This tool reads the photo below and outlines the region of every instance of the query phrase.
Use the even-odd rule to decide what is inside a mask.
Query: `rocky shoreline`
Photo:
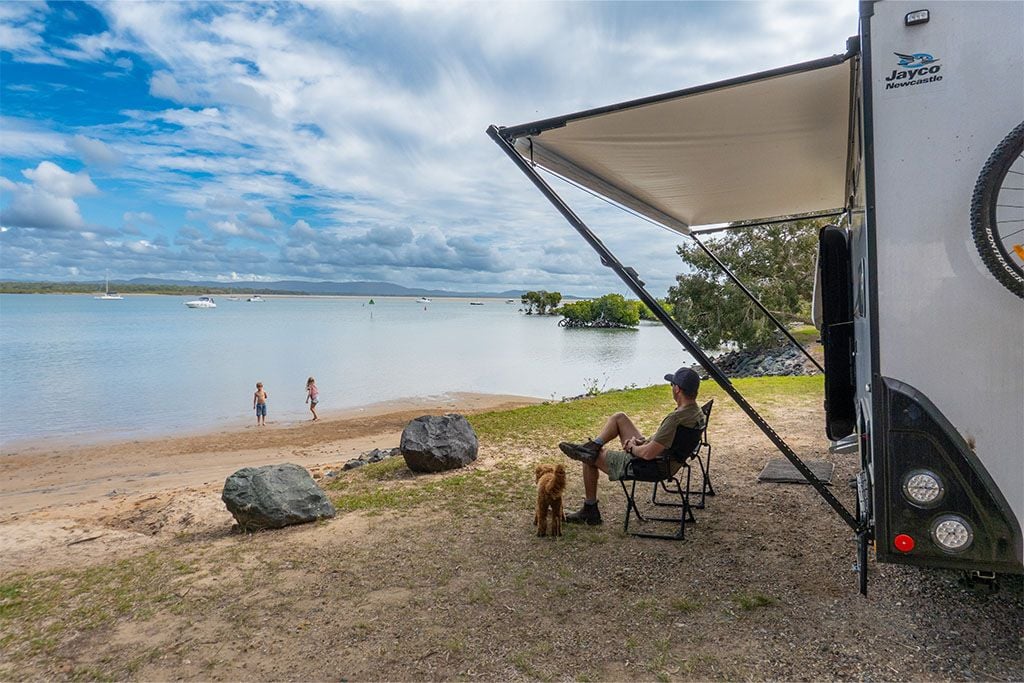
[[[766,350],[742,351],[732,351],[711,357],[728,377],[735,378],[774,376],[796,376],[821,374],[818,369],[800,350],[792,346],[785,346]],[[697,363],[691,367],[704,379],[708,379],[708,373]]]

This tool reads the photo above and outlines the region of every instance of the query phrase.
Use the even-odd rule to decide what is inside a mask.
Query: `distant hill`
[[[256,282],[255,291],[261,294],[300,294],[354,296],[383,296],[497,298],[518,300],[525,290],[507,290],[499,292],[471,291],[455,291],[406,287],[388,282],[359,281],[345,282],[321,282],[287,280]],[[186,281],[155,278],[135,278],[124,281],[110,281],[110,289],[128,293],[150,292],[170,294],[185,293],[199,293],[250,292],[255,288],[251,282]],[[0,283],[0,293],[70,293],[103,291],[104,282],[33,282],[5,281]],[[563,295],[564,299],[573,299],[578,297]]]

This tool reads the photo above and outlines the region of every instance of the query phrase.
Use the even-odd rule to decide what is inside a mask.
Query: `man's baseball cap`
[[[687,367],[681,367],[672,374],[665,375],[664,379],[674,385],[678,386],[684,394],[691,396],[696,395],[699,389],[700,383],[700,377],[696,372]]]

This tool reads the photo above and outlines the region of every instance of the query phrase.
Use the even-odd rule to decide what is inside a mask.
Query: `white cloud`
[[[88,163],[101,166],[107,166],[116,164],[120,162],[121,156],[112,148],[100,140],[91,138],[81,135],[75,135],[72,139],[71,143],[72,147],[76,150],[81,158]]]
[[[73,152],[90,164],[104,164],[103,184],[113,202],[117,199],[108,181],[117,179],[138,196],[115,210],[133,230],[147,221],[124,210],[157,201],[160,217],[183,214],[195,225],[174,239],[190,266],[161,261],[174,272],[226,272],[235,258],[263,258],[281,273],[335,278],[356,271],[456,282],[465,277],[504,283],[615,286],[615,282],[483,133],[489,123],[512,124],[730,77],[842,51],[846,36],[856,31],[856,2],[841,3],[645,3],[638,7],[615,3],[352,3],[191,5],[184,3],[103,3],[96,6],[109,22],[108,31],[69,40],[71,47],[59,52],[41,43],[45,11],[0,5],[0,23],[17,28],[15,59],[31,56],[91,61],[141,73],[152,67],[149,93],[169,101],[113,112],[108,122],[89,129],[46,131],[39,124],[2,122],[4,157],[54,159]],[[591,202],[584,211],[596,229],[642,272],[669,273],[654,281],[666,287],[678,265],[671,248],[676,237],[659,235],[643,242],[665,246],[665,261],[657,261],[616,212]],[[24,215],[32,191],[40,204],[69,225],[83,223],[69,189],[89,190],[74,174],[44,173],[39,165],[33,187],[15,185]],[[575,248],[545,249],[565,236]],[[402,243],[394,229],[411,231],[411,241]],[[340,247],[351,247],[354,257],[339,256]]]
[[[85,225],[74,197],[99,192],[85,172],[71,174],[50,161],[43,161],[34,169],[24,169],[22,173],[32,184],[14,183],[5,179],[2,188],[12,194],[11,202],[0,212],[0,220],[4,225],[31,228],[65,230],[77,230]]]
[[[97,193],[98,190],[91,180],[88,174],[84,172],[72,173],[49,161],[43,161],[34,169],[24,169],[21,174],[32,181],[41,191],[60,197],[72,197]]]

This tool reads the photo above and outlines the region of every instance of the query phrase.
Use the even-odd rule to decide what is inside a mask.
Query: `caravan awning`
[[[524,158],[677,231],[688,233],[691,226],[747,221],[842,209],[845,205],[847,160],[851,123],[851,55],[841,55],[741,78],[508,128],[500,130]]]

